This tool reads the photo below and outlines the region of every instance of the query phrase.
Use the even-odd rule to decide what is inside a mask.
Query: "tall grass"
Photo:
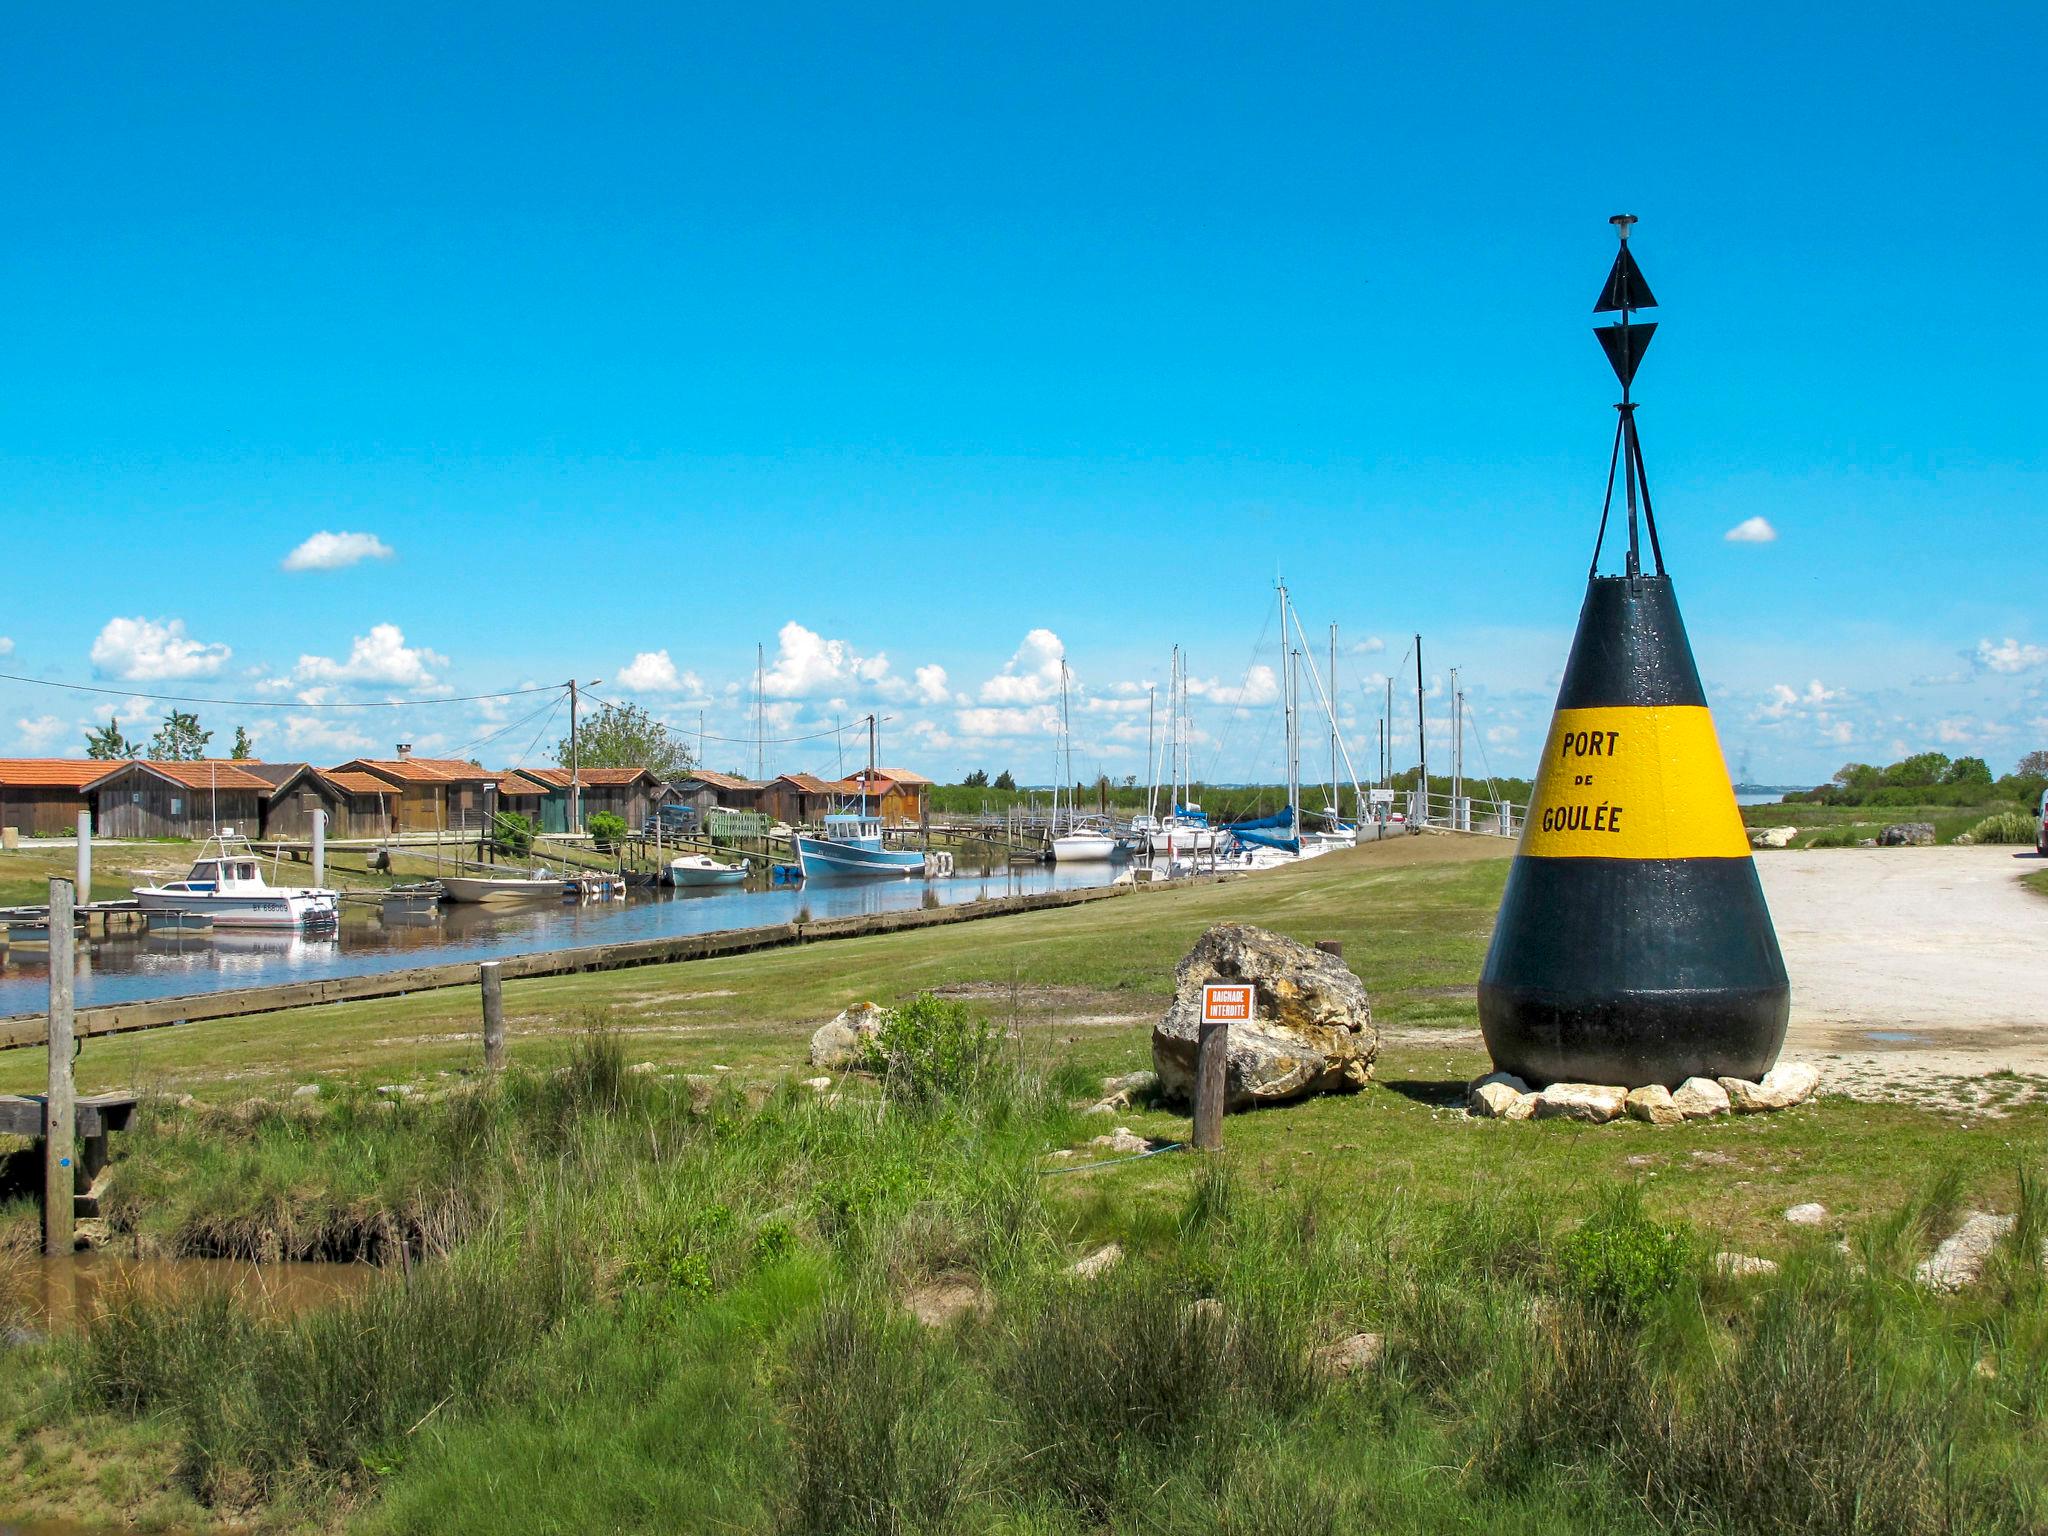
[[[1698,1234],[1652,1220],[1625,1187],[1540,1210],[1485,1191],[1461,1202],[1421,1201],[1396,1190],[1336,1202],[1308,1181],[1283,1190],[1222,1158],[1149,1163],[1178,1193],[1149,1215],[1078,1186],[1119,1177],[1041,1178],[1043,1152],[1084,1136],[1072,1072],[1039,1074],[981,1027],[942,1009],[896,1040],[884,1081],[832,1103],[792,1085],[760,1098],[633,1074],[602,1030],[580,1042],[568,1067],[426,1102],[162,1119],[131,1142],[132,1174],[207,1239],[392,1231],[384,1282],[334,1308],[293,1318],[254,1318],[222,1300],[130,1302],[61,1353],[77,1406],[163,1425],[190,1488],[221,1509],[327,1510],[342,1497],[379,1530],[725,1529],[797,1532],[1426,1531],[2028,1533],[2048,1522],[2048,1477],[2036,1437],[2048,1399],[2048,1311],[2036,1261],[2048,1214],[2039,1172],[2022,1170],[2020,1223],[1993,1282],[1960,1301],[1925,1297],[1909,1275],[1956,1205],[1955,1179],[1938,1177],[1844,1256],[1817,1244],[1769,1281],[1738,1284],[1713,1274]],[[1317,1347],[1361,1330],[1387,1335],[1377,1368],[1340,1379],[1318,1363]],[[942,1282],[976,1298],[943,1328],[913,1322],[905,1298]],[[1123,1264],[1089,1281],[1070,1272],[1076,1253],[1112,1234],[1129,1250]]]

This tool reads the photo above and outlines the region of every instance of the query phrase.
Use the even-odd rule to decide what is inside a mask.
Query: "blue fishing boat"
[[[806,879],[821,877],[902,877],[924,874],[927,856],[921,851],[884,848],[881,820],[863,811],[825,815],[821,834],[815,836],[798,833],[793,838],[799,864]]]
[[[877,721],[872,713],[867,720],[869,732],[869,768],[861,780],[862,793],[858,798],[858,808],[825,815],[820,835],[794,834],[792,839],[804,879],[823,877],[896,878],[925,874],[927,867],[926,853],[918,850],[892,849],[884,847],[882,819],[869,811],[867,789],[875,777]]]

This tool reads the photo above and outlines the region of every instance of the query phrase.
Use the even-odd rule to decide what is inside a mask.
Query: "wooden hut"
[[[392,815],[397,833],[478,829],[490,813],[492,794],[498,775],[463,760],[422,758],[411,755],[409,748],[400,748],[400,755],[392,759],[354,759],[328,772],[330,778],[339,773],[367,775],[383,783],[393,794]]]
[[[836,792],[848,800],[857,801],[865,795],[869,810],[879,815],[887,826],[922,826],[928,824],[931,780],[906,770],[877,768],[871,778],[865,769],[832,786]]]
[[[85,787],[108,771],[108,761],[83,759],[0,759],[0,825],[13,827],[26,836],[68,835],[75,832],[78,812],[93,810],[93,799]]]
[[[393,805],[398,793],[392,786],[370,775],[339,770],[325,771],[306,763],[244,765],[273,786],[263,808],[263,836],[294,841],[311,839],[313,811],[326,811],[329,838],[360,838],[388,836],[393,824]]]
[[[761,809],[761,798],[766,784],[737,776],[705,770],[694,770],[671,784],[667,803],[685,805],[692,810],[696,826],[704,826],[707,813],[714,809],[753,812]]]
[[[827,814],[837,809],[845,797],[843,788],[809,773],[785,773],[770,781],[762,788],[758,808],[776,820],[791,825],[816,825]]]
[[[587,827],[589,817],[602,812],[619,816],[635,831],[641,828],[667,793],[667,786],[645,767],[587,767],[579,769],[582,814]],[[549,790],[561,798],[560,825],[547,824],[544,831],[568,830],[568,807],[571,773],[563,767],[517,769],[521,777],[548,786]]]
[[[527,818],[541,833],[565,833],[568,829],[568,798],[566,785],[555,785],[539,775],[544,771],[506,769],[498,775],[497,808],[500,812],[517,814]]]
[[[273,787],[242,761],[205,759],[173,762],[144,760],[94,765],[106,770],[84,787],[94,800],[96,834],[108,837],[204,839],[227,827],[249,837],[260,834],[263,804]]]

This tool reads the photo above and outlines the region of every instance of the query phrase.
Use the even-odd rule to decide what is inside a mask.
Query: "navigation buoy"
[[[1760,1078],[1779,1056],[1789,1016],[1789,982],[1657,535],[1629,389],[1655,325],[1632,322],[1631,311],[1656,303],[1627,246],[1632,215],[1615,218],[1622,245],[1594,312],[1619,312],[1619,323],[1595,329],[1623,389],[1607,491],[1584,604],[1478,992],[1482,1030],[1496,1067],[1529,1081],[1675,1086],[1690,1076]],[[1625,488],[1629,539],[1623,575],[1598,574],[1618,468]],[[1655,572],[1642,569],[1639,530],[1647,532]]]

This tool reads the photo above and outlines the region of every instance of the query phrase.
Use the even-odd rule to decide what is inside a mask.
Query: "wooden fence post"
[[[486,1071],[494,1074],[504,1067],[505,1031],[500,961],[487,961],[480,964],[480,980],[482,997],[484,1062]]]
[[[73,1075],[73,995],[75,952],[73,883],[61,877],[49,878],[49,931],[48,1066],[44,1122],[44,1252],[51,1257],[70,1255],[74,1247],[75,1141],[75,1091]]]
[[[1318,940],[1315,945],[1316,949],[1339,960],[1343,959],[1344,949],[1342,941],[1332,940]]]
[[[1193,1115],[1193,1146],[1200,1151],[1221,1151],[1227,1075],[1227,1022],[1205,1019],[1199,1024],[1197,1068]]]

